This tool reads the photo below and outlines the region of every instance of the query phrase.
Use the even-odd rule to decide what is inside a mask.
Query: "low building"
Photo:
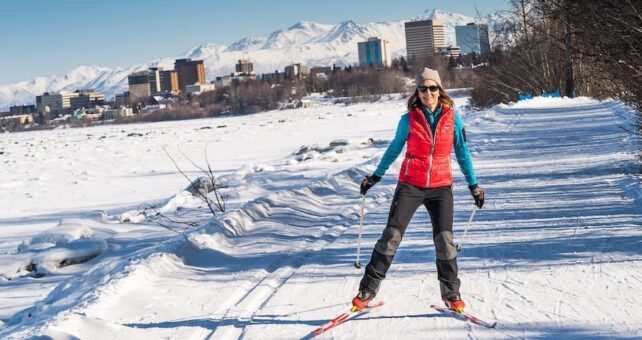
[[[274,73],[265,73],[261,75],[261,79],[266,82],[270,84],[273,84],[280,83],[283,78],[283,73],[281,73],[277,70],[276,69]]]
[[[310,68],[307,66],[303,65],[300,63],[294,63],[296,64],[289,65],[285,67],[284,72],[284,78],[287,79],[302,79],[307,78],[310,74]]]
[[[216,88],[220,88],[230,86],[232,82],[232,77],[230,76],[219,76],[221,77],[216,77],[216,80],[212,83],[214,84]]]
[[[197,83],[195,84],[186,86],[186,93],[194,95],[197,95],[204,92],[213,91],[217,88],[214,84],[201,84]]]
[[[92,108],[96,106],[100,106],[105,104],[105,98],[103,93],[98,92],[93,89],[86,89],[84,90],[79,90],[75,91],[78,95],[74,97],[70,98],[70,106],[69,108],[73,110],[78,109],[85,109]]]
[[[123,108],[115,109],[109,109],[103,110],[102,115],[103,119],[106,120],[114,120],[120,117],[130,117],[134,115],[132,110],[131,108],[127,108],[121,107]]]
[[[140,113],[143,114],[151,113],[156,111],[165,109],[168,107],[164,104],[154,104],[152,105],[148,105],[142,108],[141,107]]]
[[[447,57],[449,57],[458,58],[460,55],[460,49],[458,46],[454,46],[452,45],[441,49],[440,52],[443,55]]]
[[[34,120],[32,115],[30,114],[22,114],[20,115],[14,115],[3,117],[0,118],[0,126],[16,126],[20,125],[20,126],[29,124],[33,123]]]
[[[252,74],[240,74],[235,73],[231,74],[231,83],[235,85],[251,80],[255,80],[256,79],[256,75]]]
[[[10,115],[20,115],[31,114],[36,113],[36,106],[34,105],[17,105],[15,106],[11,106],[9,111]]]
[[[320,67],[314,67],[310,68],[310,76],[314,77],[320,74],[329,75],[334,71],[334,67],[330,66],[324,66]]]
[[[236,72],[242,74],[254,74],[253,67],[253,63],[248,59],[240,59],[236,65]]]
[[[116,105],[120,107],[126,107],[130,106],[130,95],[129,91],[126,91],[121,94],[116,94],[115,99]]]
[[[78,92],[69,92],[53,93],[45,92],[44,94],[36,97],[36,103],[37,111],[40,112],[59,114],[66,113],[71,107],[71,99],[79,96]]]

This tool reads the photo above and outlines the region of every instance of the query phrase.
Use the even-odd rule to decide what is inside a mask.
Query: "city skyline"
[[[404,20],[420,15],[427,9],[436,8],[475,17],[478,11],[482,15],[506,8],[506,1],[482,1],[470,0],[446,5],[436,1],[409,1],[400,9],[387,9],[387,2],[378,0],[344,3],[332,0],[322,3],[302,3],[286,0],[268,3],[251,0],[242,5],[234,3],[219,4],[202,0],[180,2],[171,0],[128,2],[120,0],[103,3],[66,0],[64,6],[59,2],[40,2],[33,0],[0,4],[0,11],[10,14],[0,22],[0,29],[11,34],[0,35],[0,45],[14,52],[0,55],[0,86],[28,80],[41,76],[62,75],[81,65],[111,67],[122,67],[160,57],[176,56],[203,43],[218,43],[228,45],[242,38],[266,35],[274,31],[286,28],[299,21],[312,21],[320,23],[335,24],[345,20],[352,20],[361,24],[371,22]],[[357,9],[367,7],[367,11]]]

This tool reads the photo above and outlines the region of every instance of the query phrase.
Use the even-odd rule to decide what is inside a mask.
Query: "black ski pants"
[[[458,270],[456,258],[457,253],[453,240],[452,228],[453,224],[453,195],[451,186],[447,186],[435,188],[419,188],[406,183],[399,182],[396,189],[391,206],[387,223],[381,237],[375,245],[370,261],[366,267],[364,275],[360,283],[360,290],[365,290],[375,295],[392,262],[393,258],[411,219],[419,206],[423,205],[427,210],[431,219],[436,256],[437,271],[441,294],[443,300],[452,299],[459,297],[460,280],[458,278]]]

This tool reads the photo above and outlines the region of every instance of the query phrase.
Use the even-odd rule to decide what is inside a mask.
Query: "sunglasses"
[[[429,86],[419,85],[418,88],[419,92],[424,93],[429,90],[431,91],[429,92],[435,92],[439,90],[439,86],[437,85],[433,85]]]

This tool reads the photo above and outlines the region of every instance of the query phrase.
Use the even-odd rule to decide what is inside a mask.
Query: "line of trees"
[[[566,0],[511,0],[515,19],[500,24],[496,31],[495,47],[489,56],[489,66],[478,69],[478,79],[472,93],[472,103],[482,107],[517,99],[518,93],[531,93],[536,94],[558,90],[566,96],[586,95],[598,98],[618,98],[638,109],[642,109],[642,2],[627,0],[577,1]]]
[[[447,88],[460,87],[469,87],[474,84],[476,76],[471,68],[458,69],[454,67],[458,63],[443,56],[435,56],[423,62],[412,59],[408,61],[401,57],[393,60],[391,67],[385,68],[366,66],[347,66],[342,69],[336,67],[331,73],[324,75],[312,75],[304,79],[285,79],[275,83],[271,83],[261,80],[249,80],[237,83],[230,86],[201,94],[198,98],[199,106],[203,108],[210,114],[215,114],[223,112],[251,113],[278,108],[280,104],[297,100],[311,93],[322,93],[331,98],[341,98],[345,97],[348,102],[359,100],[354,98],[377,98],[381,95],[393,93],[409,94],[414,84],[407,79],[414,80],[414,75],[426,65],[439,70],[442,77],[442,82]]]
[[[314,92],[321,92],[330,97],[349,97],[378,95],[392,93],[403,93],[407,91],[403,71],[391,68],[378,69],[369,67],[355,67],[349,66],[342,69],[338,69],[327,75],[320,76],[312,75],[304,79],[283,79],[277,82],[270,82],[259,79],[232,83],[230,86],[203,93],[196,98],[198,105],[211,115],[229,112],[238,113],[254,113],[267,110],[277,109],[281,104],[299,100],[304,96]]]
[[[376,99],[385,94],[395,93],[410,94],[413,84],[407,80],[414,79],[414,74],[426,65],[439,70],[442,77],[442,82],[447,88],[460,87],[469,87],[474,84],[476,75],[472,69],[455,69],[455,65],[465,59],[451,60],[443,56],[436,56],[423,61],[413,59],[407,60],[402,57],[393,60],[391,67],[385,68],[366,66],[347,66],[343,68],[335,68],[329,74],[311,75],[303,79],[281,79],[277,82],[260,79],[251,79],[233,82],[231,85],[203,93],[197,96],[183,98],[170,109],[164,109],[153,113],[126,119],[136,121],[176,120],[212,116],[224,113],[237,113],[248,114],[280,108],[284,104],[299,100],[310,93],[322,93],[329,98],[344,98],[342,102],[351,102]]]

